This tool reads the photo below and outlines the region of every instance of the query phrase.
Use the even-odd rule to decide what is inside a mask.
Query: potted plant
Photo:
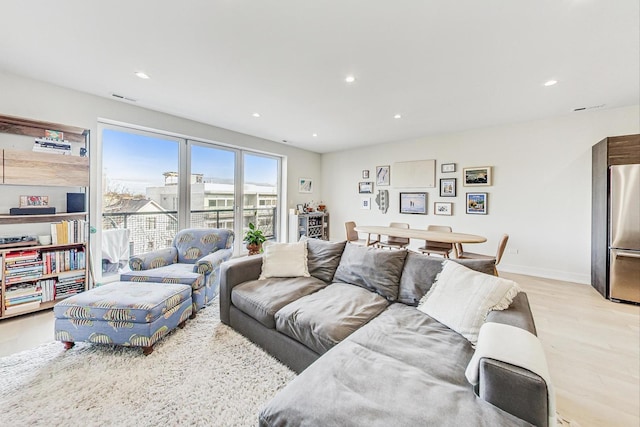
[[[255,224],[249,222],[249,229],[244,236],[244,240],[247,244],[246,248],[249,250],[249,255],[259,254],[262,250],[262,244],[267,240],[262,231],[256,228]]]

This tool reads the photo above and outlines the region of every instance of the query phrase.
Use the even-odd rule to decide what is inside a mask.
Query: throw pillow
[[[391,302],[397,299],[400,279],[407,252],[406,250],[386,250],[370,247],[365,247],[347,243],[334,277],[333,281],[356,285],[377,293]]]
[[[299,241],[307,241],[308,259],[308,270],[310,275],[323,281],[329,284],[333,279],[347,241],[334,242],[302,236]]]
[[[488,313],[493,310],[503,310],[509,307],[513,299],[519,291],[517,284],[513,281],[477,272],[454,262],[446,261],[441,272],[430,290],[422,299],[417,308],[421,311],[467,338],[472,345],[476,344],[480,328],[484,322]]]
[[[307,265],[307,246],[305,240],[297,243],[282,243],[264,242],[263,247],[262,272],[259,278],[261,280],[273,277],[310,277]]]
[[[438,274],[442,271],[444,259],[441,257],[435,257],[413,252],[408,252],[399,285],[398,301],[411,306],[417,306],[426,293],[429,291]],[[473,270],[488,274],[494,275],[495,259],[451,259],[450,261],[456,262],[465,266]]]

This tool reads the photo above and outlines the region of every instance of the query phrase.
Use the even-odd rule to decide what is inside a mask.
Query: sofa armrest
[[[134,271],[141,271],[161,267],[172,264],[177,263],[178,255],[178,250],[174,247],[169,247],[133,256],[129,260],[129,267]]]
[[[233,253],[233,249],[220,249],[200,258],[194,265],[194,272],[201,274],[206,275],[214,271],[225,261],[229,260]]]
[[[543,378],[536,374],[526,369],[507,363],[484,357],[480,361],[479,372],[480,380],[475,390],[477,395],[484,400],[503,410],[512,414],[536,426],[546,427],[549,423],[548,411],[547,386]]]
[[[230,319],[229,308],[231,304],[231,294],[234,287],[242,283],[252,280],[257,280],[261,274],[262,264],[262,255],[254,255],[252,256],[237,258],[225,262],[221,265],[220,276],[220,291],[219,295],[220,309],[220,317],[222,322],[228,325],[230,324]]]

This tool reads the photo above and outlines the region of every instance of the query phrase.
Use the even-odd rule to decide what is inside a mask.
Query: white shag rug
[[[188,320],[184,329],[177,329],[156,344],[152,354],[144,356],[141,349],[80,343],[66,352],[61,342],[52,342],[39,347],[0,359],[0,425],[13,426],[148,426],[173,425],[208,426],[257,426],[259,411],[280,389],[296,376],[293,372],[235,331],[220,322],[217,298],[209,307],[198,312],[196,319]]]

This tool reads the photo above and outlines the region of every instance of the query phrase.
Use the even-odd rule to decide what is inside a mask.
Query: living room
[[[353,96],[371,104],[380,98],[392,104],[386,107],[392,127],[415,127],[418,122],[441,122],[440,126],[421,133],[399,130],[396,136],[371,143],[356,134],[351,141],[332,137],[332,124],[341,129],[366,122],[375,132],[381,117],[360,118],[358,113],[344,119],[317,117],[316,122],[326,122],[320,130],[310,129],[304,136],[274,124],[268,132],[250,123],[243,128],[234,128],[222,109],[185,114],[164,99],[154,102],[137,93],[136,84],[154,83],[161,68],[149,69],[150,81],[137,81],[133,73],[140,63],[132,60],[131,69],[109,72],[130,74],[127,87],[108,87],[110,82],[84,75],[91,91],[79,90],[39,71],[35,60],[28,70],[11,47],[10,27],[3,28],[0,68],[0,114],[83,127],[91,131],[91,174],[89,208],[94,225],[99,224],[102,170],[100,166],[101,140],[100,123],[116,123],[139,129],[161,131],[273,154],[283,158],[282,229],[287,230],[285,213],[302,203],[324,203],[329,213],[331,241],[344,239],[344,222],[353,221],[360,225],[386,225],[394,221],[408,222],[412,228],[425,228],[427,224],[447,224],[455,231],[486,236],[487,243],[473,245],[473,252],[494,253],[501,235],[508,232],[511,239],[498,269],[511,277],[533,276],[546,292],[557,286],[559,295],[565,293],[564,283],[581,284],[578,293],[595,291],[591,288],[591,147],[605,137],[640,133],[640,106],[638,100],[638,36],[637,4],[630,2],[613,7],[595,2],[594,9],[606,14],[605,22],[625,22],[609,26],[611,37],[589,51],[602,63],[610,60],[613,64],[580,80],[576,76],[592,63],[571,62],[571,53],[562,49],[588,50],[589,43],[581,44],[567,36],[564,47],[551,55],[559,61],[565,54],[569,60],[561,62],[564,71],[543,69],[522,95],[531,101],[512,107],[512,114],[497,119],[489,113],[505,102],[504,93],[515,89],[494,84],[473,92],[474,106],[463,108],[461,99],[441,99],[418,114],[404,109],[393,96],[375,92],[371,81],[376,74],[368,69],[369,76],[345,68],[331,71],[342,94],[335,98],[349,105]],[[435,159],[437,180],[449,177],[458,178],[456,198],[440,198],[438,187],[422,189],[427,193],[427,216],[399,213],[399,188],[393,187],[396,162]],[[489,194],[487,215],[465,214],[465,193],[479,188],[462,186],[462,168],[492,166],[493,184],[481,189]],[[357,188],[365,170],[373,174],[378,166],[390,166],[389,209],[384,214],[375,202],[375,194],[360,194]],[[593,297],[602,299],[605,311],[621,312],[627,327],[637,332],[638,311],[632,307],[608,302],[596,293]],[[64,58],[69,51],[80,57],[84,53],[69,40],[69,45],[40,46],[43,55],[58,49],[57,58]],[[453,216],[434,216],[433,203],[442,201],[453,202]],[[191,92],[173,93],[170,85],[158,83],[154,90],[166,92],[177,98],[191,98]],[[617,85],[597,80],[606,77],[617,80],[626,96],[606,97]],[[638,407],[630,409],[619,425],[638,424]],[[297,191],[302,176],[315,182],[311,194]],[[496,68],[476,67],[479,75],[495,69],[508,70],[516,63],[506,60]],[[238,103],[252,104],[250,94],[236,87]],[[136,102],[118,100],[111,96],[113,92],[140,99]],[[456,164],[456,173],[441,173],[441,164]],[[4,213],[16,203],[3,197],[0,207]],[[475,59],[452,64],[452,68],[473,67]],[[262,117],[248,119],[268,121],[268,103],[260,110]],[[624,367],[637,384],[637,366]],[[96,254],[101,242],[99,233],[90,242]],[[488,34],[486,44],[498,44],[499,34]],[[464,111],[465,126],[456,124],[457,111]],[[627,71],[616,75],[610,70],[625,64]],[[396,60],[389,45],[383,47],[391,62]],[[355,83],[342,81],[349,72],[355,73]],[[362,209],[362,198],[370,198],[370,209]],[[585,18],[579,29],[596,26]],[[557,77],[557,85],[546,87],[544,82]],[[597,425],[591,421],[574,418],[581,425]],[[631,395],[639,393],[631,384],[625,386]],[[25,17],[16,5],[16,22]],[[16,234],[28,234],[28,228],[15,228]],[[104,59],[99,66],[109,69],[109,59]],[[414,95],[428,101],[427,91]],[[255,105],[244,105],[250,117]],[[576,9],[592,6],[571,2]],[[171,45],[168,49],[178,56],[178,47]],[[524,45],[532,48],[544,42],[539,41]],[[535,59],[523,66],[535,68]],[[599,14],[590,9],[589,19]],[[410,64],[414,53],[404,58]],[[573,73],[577,80],[563,78]],[[541,311],[539,323],[546,322]],[[261,21],[252,14],[252,23]],[[61,72],[73,75],[72,68]],[[257,77],[266,88],[270,84]],[[344,29],[343,22],[334,23]]]

